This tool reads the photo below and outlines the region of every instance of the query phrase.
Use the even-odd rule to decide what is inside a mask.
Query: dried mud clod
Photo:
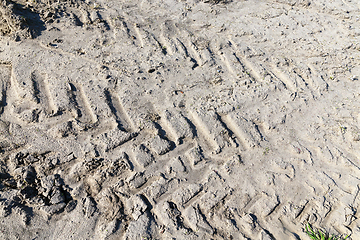
[[[0,34],[4,36],[8,35],[11,36],[14,40],[18,41],[22,39],[31,38],[35,37],[44,27],[42,22],[38,14],[34,11],[32,7],[23,5],[22,4],[7,0],[3,0],[0,5]]]
[[[2,0],[0,3],[0,36],[10,36],[13,40],[18,41],[29,38],[36,38],[45,28],[45,23],[52,23],[57,18],[61,16],[63,11],[66,7],[78,8],[79,4],[74,1],[39,1],[29,2],[21,0],[14,1],[8,0]]]
[[[22,218],[23,224],[29,224],[31,217],[32,217],[34,208],[41,209],[44,214],[49,216],[59,212],[72,200],[72,198],[69,193],[69,189],[64,183],[61,177],[58,174],[41,177],[31,165],[25,165],[17,168],[13,172],[11,176],[6,169],[1,169],[0,182],[0,215],[5,217],[12,213],[14,213]],[[28,156],[22,158],[28,158]]]

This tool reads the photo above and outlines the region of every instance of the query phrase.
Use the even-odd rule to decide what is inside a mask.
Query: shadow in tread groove
[[[4,108],[7,104],[7,92],[9,87],[11,75],[11,66],[5,65],[0,65],[0,114],[2,114],[4,110]]]
[[[130,119],[127,115],[120,101],[119,97],[112,93],[107,89],[105,89],[104,92],[106,99],[106,101],[112,113],[115,117],[117,123],[120,130],[128,132],[132,132],[134,128],[131,123]]]

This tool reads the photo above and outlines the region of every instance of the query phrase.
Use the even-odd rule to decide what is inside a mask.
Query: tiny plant
[[[343,133],[345,133],[347,128],[344,126],[340,126],[341,133],[345,134]]]
[[[270,149],[269,147],[266,147],[264,151],[263,150],[263,155],[267,155],[269,153]]]
[[[306,232],[308,236],[309,236],[311,240],[344,240],[348,238],[348,236],[347,236],[344,238],[332,235],[330,237],[328,233],[325,233],[318,229],[316,230],[315,231],[309,223],[306,226]]]

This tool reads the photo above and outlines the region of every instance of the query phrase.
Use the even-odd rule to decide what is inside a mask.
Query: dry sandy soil
[[[360,239],[360,159],[360,42],[360,3],[355,0],[60,0],[1,0],[0,13],[0,239],[205,239],[308,240],[304,227],[306,223],[338,235],[350,235],[350,239]]]

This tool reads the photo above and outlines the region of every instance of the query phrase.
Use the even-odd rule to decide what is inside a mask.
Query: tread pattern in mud
[[[147,238],[162,239],[176,235],[180,239],[297,239],[305,237],[304,223],[309,222],[321,227],[331,226],[333,232],[351,234],[356,239],[359,182],[358,145],[359,137],[356,118],[348,106],[356,103],[354,81],[349,81],[352,59],[346,60],[347,67],[339,66],[344,53],[323,55],[300,43],[296,47],[305,49],[302,56],[295,47],[284,56],[285,51],[275,36],[265,40],[252,33],[221,29],[214,23],[214,31],[205,25],[187,24],[159,15],[163,23],[157,24],[137,19],[130,13],[120,13],[100,5],[77,7],[69,4],[68,13],[55,21],[46,22],[50,27],[34,40],[23,41],[25,48],[7,47],[0,48],[0,152],[0,214],[9,219],[14,215],[22,225],[13,228],[32,236],[25,228],[32,229],[37,216],[41,217],[53,231],[50,235],[59,239],[67,239],[71,236],[83,238],[81,231],[89,230],[89,234],[104,239],[136,239]],[[280,1],[279,6],[296,6],[296,11],[266,8],[270,15],[262,16],[253,10],[249,15],[258,21],[270,19],[264,26],[273,27],[273,19],[282,17],[285,10],[297,21],[296,12],[317,8],[310,4]],[[245,3],[211,4],[204,2],[199,5],[221,15],[221,7]],[[332,98],[331,91],[354,87],[345,97]],[[286,35],[288,28],[301,32],[295,23],[282,29]],[[323,109],[323,103],[336,105],[335,109]],[[1,225],[3,236],[12,232]],[[71,36],[63,33],[66,28],[75,33]],[[311,31],[319,25],[314,24],[305,30]],[[210,38],[205,29],[214,33]],[[72,225],[67,222],[68,218],[74,219]],[[196,9],[197,5],[185,5]]]

